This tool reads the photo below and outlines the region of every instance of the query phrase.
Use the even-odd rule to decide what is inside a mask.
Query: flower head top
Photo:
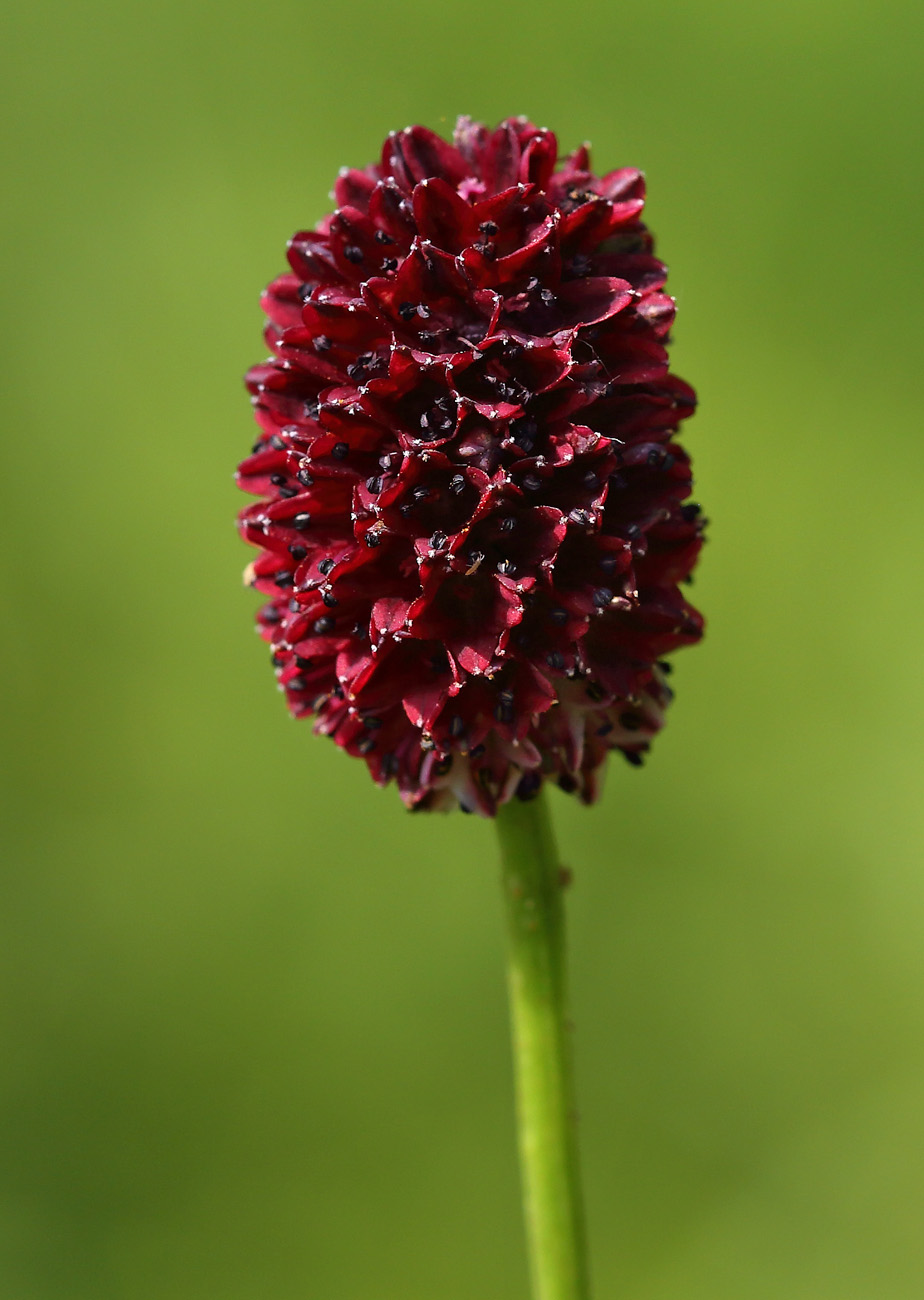
[[[273,281],[262,298],[271,358],[247,375],[261,436],[239,470],[240,486],[260,499],[239,516],[243,536],[261,550],[246,577],[268,598],[257,618],[291,711],[365,761],[377,782],[395,781],[408,806],[462,809],[489,815],[512,796],[528,797],[547,778],[591,801],[606,752],[615,748],[636,765],[660,726],[669,694],[663,656],[701,636],[702,620],[677,589],[697,561],[702,529],[686,452],[672,439],[696,402],[691,388],[669,372],[665,345],[675,309],[642,219],[644,180],[632,167],[595,177],[583,146],[557,166],[556,136],[517,117],[492,130],[462,117],[451,145],[419,125],[387,137],[379,164],[338,175],[335,212],[288,243],[291,272]]]

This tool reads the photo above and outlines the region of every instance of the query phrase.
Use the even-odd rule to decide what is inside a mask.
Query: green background
[[[338,166],[371,160],[387,130],[416,120],[447,131],[459,111],[492,120],[520,111],[557,130],[565,147],[591,138],[599,168],[637,164],[649,173],[651,217],[679,304],[675,366],[700,389],[701,411],[686,431],[712,530],[694,596],[711,620],[707,641],[679,657],[671,721],[643,772],[615,765],[598,809],[553,798],[565,860],[577,871],[570,908],[583,1141],[596,1297],[606,1300],[918,1300],[924,1290],[924,916],[921,645],[922,15],[912,0],[718,0],[660,4],[343,4],[30,2],[4,19],[3,377],[3,830],[0,1295],[24,1300],[525,1300],[493,828],[473,818],[410,817],[353,762],[286,716],[237,575],[248,557],[234,532],[232,470],[252,439],[241,373],[263,354],[257,292],[282,267],[285,238],[321,217]]]

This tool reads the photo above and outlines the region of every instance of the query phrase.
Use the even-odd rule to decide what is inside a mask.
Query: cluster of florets
[[[591,801],[608,750],[639,764],[670,698],[663,656],[701,637],[702,621],[677,588],[689,576],[702,542],[699,508],[690,503],[690,460],[673,436],[696,402],[692,388],[669,373],[665,343],[675,312],[649,232],[642,223],[644,177],[629,167],[595,177],[582,147],[557,166],[557,138],[520,118],[492,130],[463,117],[450,144],[420,126],[388,136],[379,165],[339,174],[333,214],[289,242],[291,273],[274,280],[263,296],[271,358],[247,375],[261,436],[239,470],[240,486],[260,499],[239,516],[244,538],[261,549],[246,579],[269,598],[257,616],[290,710],[367,764],[378,783],[393,781],[412,808],[460,808],[489,815],[513,796],[530,797],[547,778]]]

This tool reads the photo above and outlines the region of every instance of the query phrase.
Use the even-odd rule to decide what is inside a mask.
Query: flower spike
[[[662,722],[669,695],[664,656],[702,636],[702,618],[681,594],[702,545],[703,521],[691,495],[690,459],[674,438],[695,407],[694,390],[669,372],[666,344],[675,309],[642,214],[645,178],[632,167],[594,176],[586,147],[558,162],[556,137],[518,117],[494,129],[461,117],[451,144],[419,125],[388,136],[378,165],[342,171],[335,185],[336,212],[289,242],[290,272],[273,281],[262,296],[270,358],[246,376],[261,436],[238,472],[239,485],[259,499],[240,513],[240,531],[260,552],[245,577],[266,598],[257,618],[290,710],[365,762],[377,783],[395,782],[408,807],[462,810],[491,816],[512,797],[530,798],[547,779],[591,802],[611,749],[637,766]]]

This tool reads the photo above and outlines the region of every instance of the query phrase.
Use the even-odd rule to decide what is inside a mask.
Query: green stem
[[[516,1080],[519,1141],[525,1212],[534,1300],[590,1300],[577,1155],[571,1056],[566,1014],[563,880],[544,794],[528,803],[515,799],[501,808],[496,819],[500,841],[508,936],[508,974]]]

